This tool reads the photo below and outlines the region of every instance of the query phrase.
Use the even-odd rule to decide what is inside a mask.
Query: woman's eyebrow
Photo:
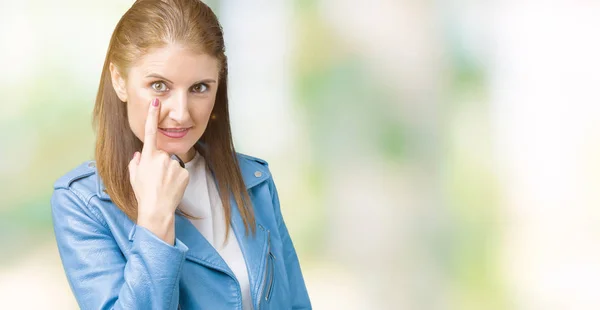
[[[155,78],[163,80],[171,84],[175,84],[173,82],[166,78],[160,75],[155,73],[151,73],[151,74],[146,75],[146,78]],[[217,82],[213,79],[203,79],[205,80],[201,80],[194,83],[195,86],[195,84],[204,83],[215,83]]]
[[[173,82],[166,78],[158,74],[152,73],[151,73],[147,75],[146,74],[146,78],[155,78],[163,80],[171,84],[173,84]]]

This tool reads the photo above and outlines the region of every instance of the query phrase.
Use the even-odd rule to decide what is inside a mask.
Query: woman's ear
[[[127,97],[126,86],[125,81],[122,76],[119,72],[117,67],[111,62],[109,65],[109,68],[111,76],[112,85],[117,95],[121,101],[126,102],[127,102]]]

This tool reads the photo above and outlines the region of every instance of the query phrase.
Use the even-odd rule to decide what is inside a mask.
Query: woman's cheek
[[[149,87],[140,83],[134,79],[135,80],[128,83],[129,86],[127,90],[129,99],[130,102],[136,105],[145,104],[149,103],[153,98],[153,90]]]
[[[140,87],[135,90],[135,96],[138,102],[139,103],[143,103],[147,105],[153,98],[153,94],[154,92],[149,88],[144,87]]]
[[[131,101],[131,100],[127,102],[127,107],[128,119],[130,127],[133,132],[139,139],[143,141],[144,132],[145,128],[145,123],[150,102],[150,100],[143,101],[139,100]]]

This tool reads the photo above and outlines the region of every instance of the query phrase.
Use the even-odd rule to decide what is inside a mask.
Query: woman
[[[95,161],[86,162],[56,181],[51,202],[54,228],[60,254],[69,282],[81,309],[311,309],[310,303],[296,253],[281,214],[277,191],[266,162],[260,159],[234,152],[230,130],[227,93],[227,67],[222,30],[214,14],[205,4],[195,0],[146,0],[135,2],[118,23],[111,39],[102,73],[94,111],[94,122],[97,133]]]

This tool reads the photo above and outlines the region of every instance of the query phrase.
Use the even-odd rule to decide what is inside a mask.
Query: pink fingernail
[[[152,106],[157,107],[159,103],[159,102],[158,98],[154,98],[152,102]]]

